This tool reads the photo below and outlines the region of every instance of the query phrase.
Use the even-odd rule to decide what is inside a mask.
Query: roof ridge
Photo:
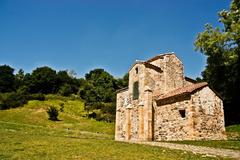
[[[168,52],[166,53],[162,53],[155,56],[145,61],[146,62],[151,62],[159,58],[167,55],[171,55],[174,54],[175,56],[175,53],[173,52]]]

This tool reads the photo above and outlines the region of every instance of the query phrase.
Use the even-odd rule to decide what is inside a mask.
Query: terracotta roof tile
[[[198,89],[200,89],[208,85],[206,82],[201,82],[203,83],[198,83],[191,85],[176,89],[165,94],[161,95],[157,94],[159,95],[154,95],[154,99],[159,100],[160,100],[172,97],[179,95],[192,93],[194,91]]]

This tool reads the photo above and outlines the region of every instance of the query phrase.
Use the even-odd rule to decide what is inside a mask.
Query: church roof
[[[170,52],[172,53],[168,53],[160,54],[149,59],[145,61],[139,60],[135,60],[137,61],[133,64],[131,66],[129,70],[129,71],[137,64],[142,64],[148,67],[152,68],[156,70],[162,71],[163,70],[159,67],[152,64],[150,63],[158,59],[162,59],[165,57],[163,56],[169,55],[173,55],[177,56],[173,53],[175,52]]]
[[[126,87],[116,90],[116,93],[120,93],[121,92],[129,90],[128,89],[128,87]]]
[[[175,53],[163,53],[165,54],[161,54],[153,57],[147,60],[146,62],[150,63],[151,62],[155,61],[155,60],[164,58],[164,56],[168,55],[172,55]]]
[[[176,96],[185,94],[189,94],[208,85],[206,82],[200,82],[202,83],[198,83],[191,85],[176,89],[165,94],[161,95],[156,95],[155,94],[154,99],[159,100],[165,99]]]

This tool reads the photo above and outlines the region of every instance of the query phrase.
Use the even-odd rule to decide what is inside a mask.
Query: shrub
[[[58,109],[54,106],[50,106],[47,111],[47,112],[49,116],[49,120],[56,121],[58,120]]]
[[[64,112],[64,103],[60,103],[60,112]]]
[[[95,112],[91,112],[93,113],[88,114],[88,118],[94,118],[95,119],[97,115]]]
[[[33,94],[29,95],[29,100],[35,100],[44,101],[45,99],[45,98],[44,94],[40,93],[35,93],[37,94]]]
[[[61,86],[58,92],[60,95],[65,96],[70,96],[73,92],[72,93],[72,89],[71,85],[67,84],[63,84],[65,85]]]
[[[6,109],[19,107],[27,103],[27,95],[22,94],[14,92],[9,92],[11,93],[6,93],[0,94],[0,109]]]

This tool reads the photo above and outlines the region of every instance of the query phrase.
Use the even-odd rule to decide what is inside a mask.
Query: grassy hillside
[[[170,160],[175,159],[218,159],[190,153],[176,150],[171,150],[163,148],[119,142],[113,141],[114,133],[114,124],[110,123],[100,122],[82,117],[85,113],[83,109],[83,103],[79,100],[73,100],[61,97],[48,96],[46,101],[30,101],[28,104],[21,108],[0,111],[0,159],[79,159],[159,159]],[[51,105],[54,105],[58,107],[64,106],[64,112],[60,112],[60,121],[53,122],[48,120],[48,116],[45,109]]]
[[[79,130],[92,132],[97,133],[97,132],[101,133],[105,133],[113,135],[114,133],[114,124],[110,124],[105,122],[99,122],[92,119],[87,119],[82,116],[86,114],[83,108],[83,102],[79,100],[73,100],[65,97],[47,96],[47,99],[45,101],[41,101],[33,100],[35,101],[30,101],[23,107],[15,109],[0,111],[0,121],[2,121],[32,125],[50,128],[62,129],[75,130],[75,129]],[[48,120],[48,116],[46,111],[49,106],[54,106],[61,109],[61,106],[64,106],[63,111],[59,115],[59,121],[55,122]]]

